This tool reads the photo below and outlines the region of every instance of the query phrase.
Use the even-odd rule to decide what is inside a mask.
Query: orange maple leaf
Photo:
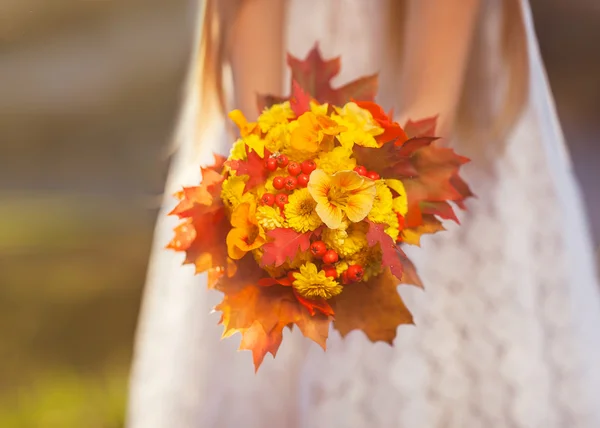
[[[381,106],[374,102],[370,101],[354,101],[358,106],[369,111],[373,117],[384,130],[382,134],[376,136],[375,139],[381,145],[389,142],[393,142],[397,145],[401,145],[408,140],[408,136],[402,127],[392,119],[391,115],[387,115]]]
[[[401,238],[402,242],[413,245],[420,246],[420,239],[423,234],[432,234],[441,231],[445,230],[440,220],[430,214],[424,214],[422,217],[422,222],[417,226],[412,227],[408,228],[404,228],[401,233]]]
[[[353,330],[362,330],[372,342],[383,341],[392,344],[396,334],[397,327],[402,324],[413,324],[413,318],[397,291],[400,281],[392,275],[387,267],[381,274],[364,283],[358,283],[346,286],[341,294],[332,299],[336,315],[333,325],[340,332],[343,337]]]
[[[320,313],[310,314],[308,309],[299,302],[294,293],[293,287],[274,284],[270,286],[264,286],[258,285],[263,272],[256,264],[251,257],[246,257],[241,261],[244,265],[239,267],[237,274],[230,278],[224,276],[220,278],[216,288],[224,293],[223,301],[214,308],[222,312],[221,323],[224,327],[223,337],[228,337],[236,333],[242,333],[242,344],[240,349],[248,349],[252,351],[255,365],[257,371],[267,352],[275,356],[281,342],[282,331],[285,326],[294,324],[298,326],[303,334],[317,343],[325,349],[330,319],[329,317]]]

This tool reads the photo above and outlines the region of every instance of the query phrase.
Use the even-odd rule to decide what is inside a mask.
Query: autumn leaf
[[[333,105],[342,106],[352,100],[373,101],[378,89],[378,75],[366,76],[352,81],[341,87],[335,89],[331,85],[331,80],[340,73],[341,62],[339,57],[323,60],[317,43],[303,60],[287,54],[287,64],[291,68],[292,82],[296,82],[306,93],[321,103],[328,103]],[[259,111],[274,104],[284,102],[286,98],[269,95],[259,95],[258,100]]]
[[[436,130],[438,115],[415,121],[408,120],[404,127],[406,134],[411,138],[427,136],[432,136],[436,134]]]
[[[386,268],[381,274],[364,283],[358,283],[346,286],[341,294],[332,299],[336,315],[333,326],[340,332],[343,337],[353,330],[362,330],[372,342],[383,341],[392,344],[396,334],[397,327],[402,324],[413,324],[413,317],[403,302],[397,291],[398,279]]]
[[[400,283],[403,284],[413,285],[420,288],[425,288],[418,274],[417,273],[416,268],[412,262],[407,256],[399,246],[399,252],[402,263],[403,269],[403,274]]]
[[[413,245],[420,246],[420,239],[423,234],[432,234],[441,231],[445,230],[440,220],[432,215],[428,214],[424,214],[422,217],[422,224],[415,227],[410,228],[406,228],[402,230],[401,235],[402,242]]]
[[[268,232],[267,235],[272,240],[263,245],[264,252],[261,261],[262,266],[280,266],[288,260],[293,260],[299,251],[307,251],[310,245],[310,239],[312,232],[308,232],[301,234],[289,228],[277,228]]]
[[[401,145],[407,141],[408,137],[407,135],[400,125],[392,120],[391,115],[387,115],[384,111],[383,108],[376,103],[371,101],[354,101],[358,106],[370,112],[373,117],[384,130],[382,134],[376,136],[375,138],[378,143],[382,145],[389,142],[392,142],[396,145]]]
[[[448,202],[442,201],[422,201],[419,206],[422,213],[425,214],[437,215],[439,217],[443,219],[451,220],[459,224],[461,224],[457,217],[452,207]]]
[[[249,191],[266,181],[269,172],[264,165],[264,160],[270,156],[269,150],[264,149],[264,159],[260,157],[255,151],[250,151],[246,145],[247,160],[232,160],[225,162],[228,167],[235,171],[237,175],[247,175],[249,178],[245,186],[245,191]]]
[[[262,275],[262,271],[254,262],[254,266],[249,265],[239,269],[237,274],[230,278],[222,277],[216,288],[224,293],[223,301],[214,308],[222,312],[221,323],[224,327],[223,337],[228,337],[236,333],[241,333],[242,340],[240,349],[248,349],[252,351],[256,370],[260,366],[266,354],[271,353],[274,357],[281,342],[283,328],[288,325],[293,324],[297,325],[304,335],[325,348],[330,320],[328,316],[316,313],[313,317],[306,308],[297,300],[292,287],[275,286],[263,286],[257,285],[257,279]],[[247,263],[252,262],[252,258],[246,257]]]
[[[224,179],[222,175],[211,168],[202,168],[202,180],[199,186],[185,187],[179,192],[175,196],[180,199],[179,204],[168,214],[177,216],[180,218],[188,218],[196,211],[205,212],[221,206],[219,197],[221,192],[221,186]]]
[[[385,231],[386,226],[388,225],[375,223],[368,220],[369,225],[369,229],[366,235],[367,242],[370,247],[377,245],[380,246],[382,253],[382,264],[390,269],[391,272],[396,278],[401,279],[403,274],[403,268],[398,247],[394,241]]]
[[[295,81],[292,81],[292,93],[290,99],[291,110],[295,113],[296,117],[300,117],[304,113],[311,110],[310,103],[311,98],[309,94],[303,90],[301,86]]]

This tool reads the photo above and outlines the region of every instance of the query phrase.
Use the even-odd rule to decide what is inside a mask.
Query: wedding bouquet
[[[237,109],[228,115],[239,128],[240,138],[234,143],[228,159],[215,155],[215,164],[202,169],[202,180],[199,186],[183,188],[176,196],[180,202],[171,213],[182,220],[169,247],[186,253],[185,263],[194,264],[197,273],[208,272],[208,286],[224,293],[224,299],[215,309],[222,313],[223,338],[239,332],[242,337],[240,349],[251,349],[257,370],[267,352],[275,356],[282,341],[283,328],[296,325],[303,334],[325,348],[331,321],[343,337],[352,330],[361,329],[370,340],[392,343],[399,325],[412,323],[413,319],[397,291],[398,284],[422,285],[413,265],[401,249],[402,244],[419,245],[421,235],[444,230],[440,219],[457,220],[449,201],[464,209],[463,200],[472,195],[467,185],[459,176],[459,168],[469,160],[457,155],[452,150],[434,145],[435,118],[406,123],[403,128],[373,100],[377,89],[377,76],[364,77],[337,89],[331,88],[330,81],[340,70],[340,59],[323,60],[316,46],[303,61],[288,55],[288,63],[292,71],[292,86],[290,99],[267,96],[259,96],[260,117],[251,123]]]

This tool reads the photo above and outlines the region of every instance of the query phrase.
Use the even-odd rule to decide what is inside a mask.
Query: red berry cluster
[[[367,171],[367,169],[363,166],[357,166],[353,169],[360,175],[369,178],[373,180],[379,180],[380,176],[377,172],[373,171]]]
[[[268,171],[273,172],[280,168],[287,168],[288,176],[276,176],[273,180],[273,187],[278,190],[292,191],[299,187],[306,187],[308,183],[311,173],[317,168],[316,163],[312,160],[306,160],[301,163],[290,161],[286,155],[282,154],[278,154],[270,157],[265,160],[265,167]],[[282,208],[288,202],[286,193],[279,193],[275,195],[266,192],[261,199],[263,204],[271,206],[275,204]]]
[[[336,251],[331,249],[327,249],[326,244],[322,241],[316,241],[311,244],[310,249],[311,252],[314,257],[322,260],[323,264],[322,269],[328,277],[331,277],[337,280],[338,274],[336,268],[332,265],[339,261],[339,257]],[[348,284],[352,282],[359,282],[362,278],[364,274],[364,270],[362,266],[358,265],[350,265],[347,270],[342,273],[342,281],[344,284]]]

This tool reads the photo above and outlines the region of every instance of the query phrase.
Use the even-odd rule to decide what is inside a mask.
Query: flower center
[[[338,207],[343,207],[347,206],[348,196],[347,192],[340,188],[336,186],[331,186],[328,191],[327,196],[330,203]]]
[[[248,236],[246,237],[245,241],[247,245],[252,245],[258,236],[259,234],[259,228],[256,226],[254,226],[249,228],[248,232]]]

